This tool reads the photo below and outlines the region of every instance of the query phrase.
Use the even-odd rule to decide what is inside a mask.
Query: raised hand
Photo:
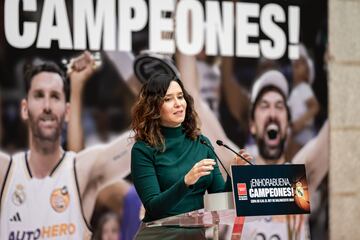
[[[70,64],[69,62],[68,67],[67,73],[70,79],[72,89],[73,88],[83,87],[88,79],[90,78],[99,66],[98,65],[98,64],[92,55],[87,51],[84,52],[84,53],[77,57],[70,60]]]
[[[68,126],[67,143],[68,141],[68,149],[77,152],[84,148],[84,135],[82,125],[82,97],[86,83],[98,67],[94,58],[88,51],[86,51],[78,57],[71,59],[69,64],[67,73],[70,79],[71,90],[70,95],[70,120]]]
[[[247,160],[251,162],[254,159],[253,156],[244,149],[240,149],[239,154],[240,155],[246,159]],[[240,156],[235,155],[235,156],[232,161],[232,165],[244,165],[247,163],[244,160],[239,157]]]
[[[189,186],[194,184],[198,181],[200,177],[207,175],[209,175],[214,168],[213,166],[216,164],[214,159],[203,159],[195,164],[189,172],[185,175],[184,180],[186,185]]]

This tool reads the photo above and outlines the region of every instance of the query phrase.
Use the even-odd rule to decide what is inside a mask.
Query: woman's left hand
[[[239,154],[240,155],[247,160],[251,162],[254,158],[251,154],[244,149],[240,149]],[[235,157],[233,159],[231,164],[234,165],[243,165],[247,164],[246,161],[239,157],[240,156],[235,155]]]

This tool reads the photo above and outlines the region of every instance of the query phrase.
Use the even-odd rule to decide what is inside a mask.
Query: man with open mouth
[[[289,126],[291,118],[287,102],[289,90],[287,82],[285,78],[281,72],[274,70],[270,70],[263,73],[254,83],[251,94],[250,119],[250,131],[255,140],[258,153],[255,158],[255,164],[282,164],[288,161],[297,164],[305,164],[309,183],[309,190],[313,193],[327,172],[328,166],[328,131],[329,127],[327,121],[324,125],[316,138],[306,144],[298,154],[293,159],[289,160],[285,159],[285,154],[286,142],[288,138]],[[244,226],[243,233],[244,237],[248,236],[247,233],[281,237],[281,239],[309,239],[309,230],[304,215],[283,216],[271,216],[255,221],[251,221]]]
[[[286,101],[288,94],[288,86],[285,77],[278,71],[273,70],[264,73],[255,83],[252,90],[251,99],[250,130],[251,134],[253,135],[258,147],[259,155],[256,160],[258,164],[270,164],[283,163],[285,162],[284,151],[285,142],[287,137],[287,131],[290,117]]]

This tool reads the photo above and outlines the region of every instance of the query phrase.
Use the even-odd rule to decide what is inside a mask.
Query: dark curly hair
[[[194,101],[190,94],[185,89],[180,79],[167,74],[159,74],[152,77],[148,82],[144,84],[139,94],[139,97],[132,110],[132,121],[131,126],[135,133],[135,140],[140,140],[145,142],[151,146],[163,151],[164,150],[164,138],[161,132],[160,115],[160,109],[164,101],[164,97],[171,82],[174,81],[178,83],[182,90],[184,98],[187,103],[186,114],[182,126],[187,137],[194,140],[200,135],[200,131],[198,123],[198,116],[194,108]]]

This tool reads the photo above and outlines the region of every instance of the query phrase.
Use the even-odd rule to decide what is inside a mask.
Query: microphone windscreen
[[[223,142],[220,140],[218,140],[216,141],[217,145],[222,146],[223,146]]]

